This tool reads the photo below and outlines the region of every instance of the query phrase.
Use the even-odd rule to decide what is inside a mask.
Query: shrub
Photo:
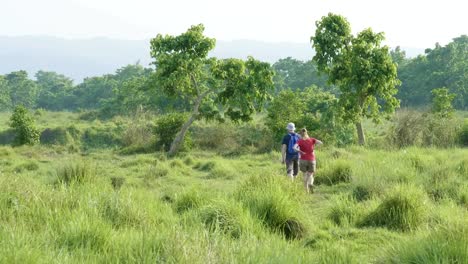
[[[154,144],[153,125],[147,123],[140,120],[135,120],[130,123],[124,131],[122,137],[122,143],[124,147],[137,146],[144,148],[146,146],[150,145],[150,146]]]
[[[58,127],[59,128],[50,129],[52,128],[47,128],[43,131],[41,132],[40,139],[41,144],[56,144],[65,145],[67,142],[66,130],[64,128]]]
[[[171,144],[175,138],[177,134],[181,129],[187,118],[187,115],[183,113],[173,113],[165,115],[159,117],[156,121],[156,123],[154,128],[154,132],[157,138],[157,147],[165,151],[169,151]],[[191,137],[188,131],[184,138],[184,141],[182,145],[182,150],[186,150],[190,149],[192,143]]]
[[[16,133],[14,129],[10,129],[0,132],[0,144],[5,145],[9,144],[13,144],[16,136]]]
[[[34,124],[34,120],[25,107],[21,106],[17,106],[14,111],[10,119],[10,126],[15,132],[15,138],[14,143],[18,145],[25,145],[23,144],[33,145],[39,142],[39,132],[36,128]]]
[[[422,138],[424,146],[448,147],[452,147],[457,145],[458,136],[461,129],[461,123],[459,119],[453,118],[447,118],[441,117],[437,115],[428,115],[425,121],[425,126],[422,132]]]
[[[398,186],[390,191],[378,207],[364,218],[360,225],[363,226],[374,226],[385,227],[396,230],[404,231],[408,231],[416,229],[421,224],[425,221],[427,215],[425,194],[421,190],[410,186]]]
[[[317,185],[321,184],[332,185],[337,184],[342,182],[347,183],[351,182],[352,178],[352,172],[351,165],[347,162],[340,160],[338,160],[330,166],[322,171],[318,171],[315,181]]]
[[[91,148],[105,148],[115,146],[121,146],[121,138],[116,130],[110,127],[90,127],[85,130],[82,136],[81,140],[84,146]]]
[[[417,145],[421,144],[421,132],[424,127],[425,122],[425,118],[421,112],[415,111],[398,111],[395,116],[393,124],[390,128],[389,137],[389,141],[394,145],[401,148],[413,145]]]
[[[68,185],[75,184],[80,184],[91,181],[96,177],[95,169],[88,162],[82,161],[77,162],[70,162],[64,165],[56,170],[57,179],[59,183]]]
[[[459,133],[458,138],[460,145],[467,147],[468,145],[468,120],[465,120],[465,122]]]
[[[239,238],[243,233],[248,233],[252,231],[252,227],[253,223],[251,218],[249,214],[244,209],[240,204],[234,201],[230,201],[218,200],[211,204],[201,208],[200,214],[202,221],[206,227],[213,231],[219,231],[228,235],[235,238]]]

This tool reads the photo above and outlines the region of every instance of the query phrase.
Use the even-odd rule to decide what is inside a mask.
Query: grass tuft
[[[420,226],[426,219],[427,213],[426,195],[418,188],[411,186],[398,186],[390,191],[378,207],[363,219],[360,226],[369,226],[386,227],[390,229],[404,231],[409,231],[414,230]]]

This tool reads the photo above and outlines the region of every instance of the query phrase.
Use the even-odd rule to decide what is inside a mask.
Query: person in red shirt
[[[324,144],[320,140],[313,138],[309,137],[308,133],[306,128],[303,128],[300,132],[301,137],[295,146],[296,150],[301,153],[300,158],[299,165],[300,169],[304,174],[304,183],[307,193],[311,191],[313,192],[314,173],[316,170],[316,160],[314,151],[315,145],[319,145]]]

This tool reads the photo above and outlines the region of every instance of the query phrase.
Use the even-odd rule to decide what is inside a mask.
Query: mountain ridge
[[[112,73],[117,69],[126,65],[138,62],[145,66],[150,66],[151,60],[149,49],[149,39],[137,40],[116,39],[105,37],[98,37],[82,39],[72,39],[49,36],[0,36],[0,74],[4,74],[18,70],[25,70],[32,76],[39,70],[54,71],[72,78],[77,82],[81,82],[84,78]],[[255,40],[241,39],[229,41],[218,40],[216,47],[209,55],[220,58],[244,58],[251,56],[263,61],[273,63],[282,58],[291,57],[301,60],[310,60],[314,52],[309,43],[278,42],[267,42]],[[425,49],[411,48],[401,48],[406,51],[409,57],[422,53]]]

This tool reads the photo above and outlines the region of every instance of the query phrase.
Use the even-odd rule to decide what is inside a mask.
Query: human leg
[[[294,173],[294,167],[293,160],[291,159],[286,159],[285,163],[287,175],[289,178],[294,179],[293,175]]]
[[[294,179],[298,174],[299,170],[299,158],[297,157],[296,156],[293,160],[293,175]]]

